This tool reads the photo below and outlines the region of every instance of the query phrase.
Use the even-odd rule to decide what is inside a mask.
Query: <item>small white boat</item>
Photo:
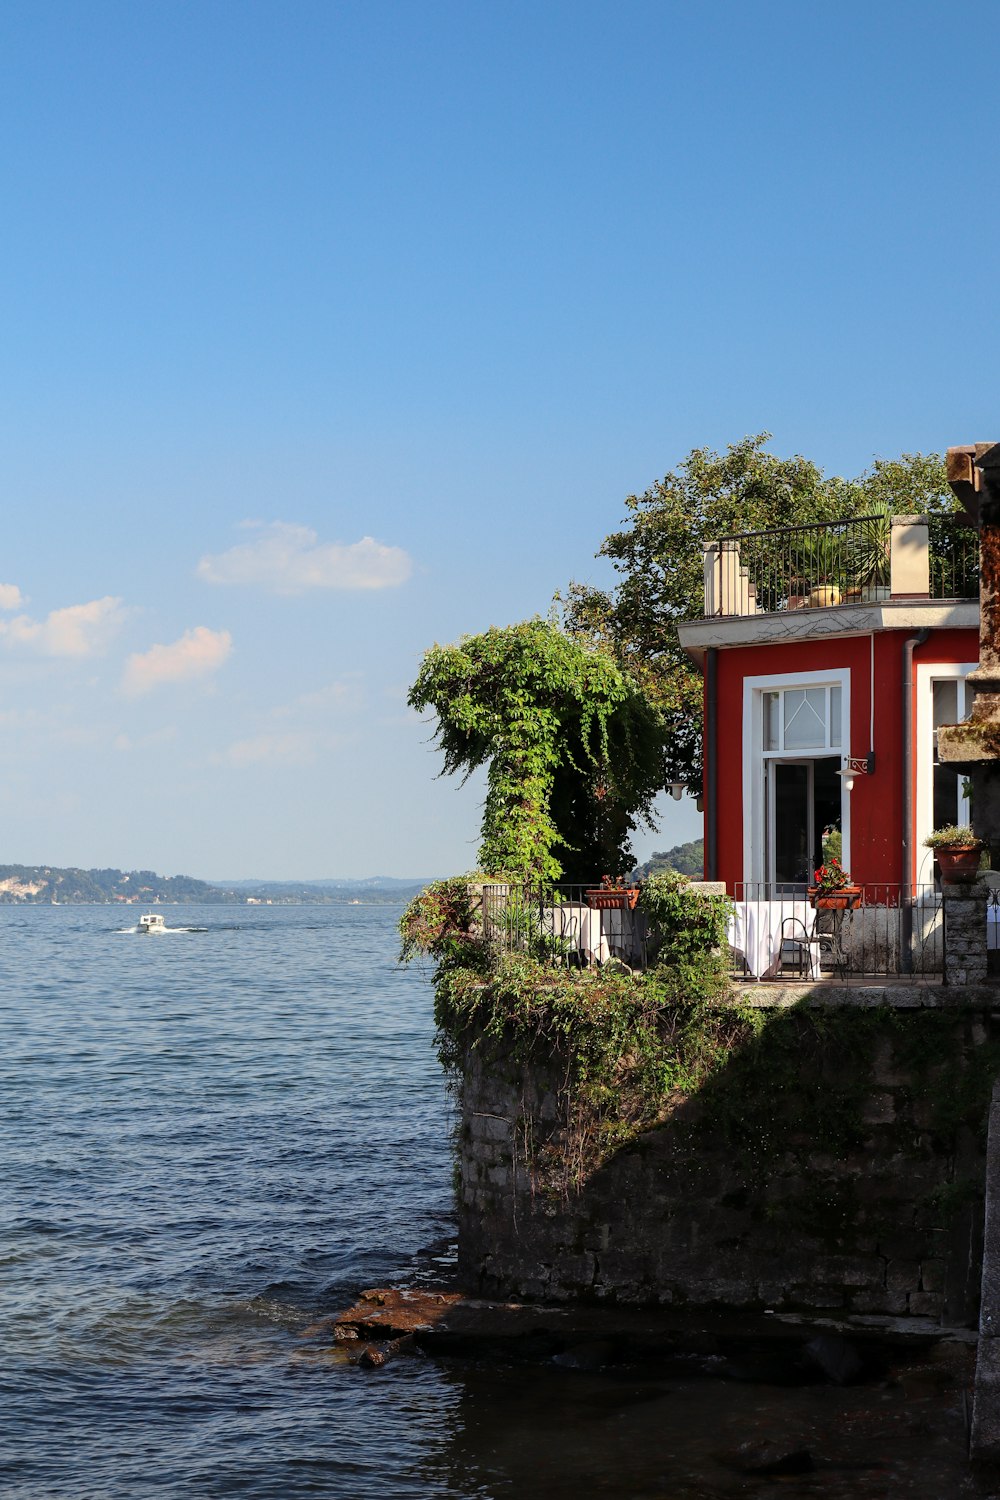
[[[144,914],[138,919],[137,930],[141,933],[165,932],[165,918],[159,914]]]

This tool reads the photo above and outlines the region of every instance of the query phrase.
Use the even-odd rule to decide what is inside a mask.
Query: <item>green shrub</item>
[[[650,931],[648,949],[650,960],[656,967],[694,967],[708,974],[714,973],[726,963],[727,928],[733,902],[726,896],[705,894],[692,888],[687,878],[671,870],[650,878],[641,888],[639,904],[647,919]]]

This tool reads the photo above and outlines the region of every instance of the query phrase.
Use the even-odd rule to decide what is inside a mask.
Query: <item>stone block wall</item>
[[[970,1326],[976,1321],[981,1267],[985,1131],[992,1074],[999,1056],[989,1009],[904,1012],[885,1004],[865,1022],[863,1041],[852,1050],[849,1014],[831,1040],[809,1014],[776,1015],[793,1068],[785,1084],[762,1078],[759,1098],[746,1068],[723,1069],[698,1096],[678,1094],[667,1101],[662,1122],[619,1150],[576,1191],[555,1191],[544,1164],[568,1146],[557,1058],[529,1065],[471,1048],[465,1072],[460,1140],[459,1269],[466,1289],[491,1296],[726,1306],[827,1315],[884,1315]],[[794,1075],[799,1040],[802,1069]]]
[[[962,986],[982,984],[986,981],[988,968],[986,911],[987,891],[983,884],[966,885],[945,883],[942,887],[944,910],[944,978],[948,985]]]

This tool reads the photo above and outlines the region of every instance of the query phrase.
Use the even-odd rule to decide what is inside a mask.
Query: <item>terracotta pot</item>
[[[787,597],[786,604],[786,609],[790,610],[803,608],[808,606],[809,602],[809,596],[801,594],[792,594]]]
[[[934,851],[940,870],[942,881],[951,884],[970,884],[975,882],[979,869],[981,854],[981,846],[950,845],[937,847]]]
[[[841,594],[838,587],[831,585],[821,585],[811,588],[809,596],[809,607],[827,607],[839,604],[841,599]]]
[[[822,893],[815,887],[808,888],[808,894],[811,905],[816,909],[825,910],[854,910],[860,905],[862,894],[861,888],[856,886],[848,886],[836,892]]]
[[[588,906],[592,909],[600,910],[625,909],[633,910],[638,902],[639,888],[629,888],[621,890],[609,890],[605,888],[586,890],[585,897]]]

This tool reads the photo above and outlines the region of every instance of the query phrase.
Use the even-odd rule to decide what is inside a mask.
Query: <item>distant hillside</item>
[[[310,903],[333,904],[349,903],[402,905],[411,900],[431,879],[410,880],[391,877],[371,877],[364,879],[333,879],[310,881],[241,880],[220,882],[221,886],[235,894],[235,899],[245,901],[270,901],[276,904]]]
[[[665,852],[654,852],[649,861],[638,867],[635,873],[640,880],[667,870],[673,870],[696,879],[701,879],[703,874],[704,846],[703,838],[671,848]]]
[[[121,902],[150,903],[158,901],[174,903],[210,903],[232,901],[235,895],[188,876],[165,877],[148,870],[122,872],[118,869],[83,869],[42,866],[0,865],[0,903],[104,903]]]
[[[403,905],[429,882],[382,877],[306,882],[233,881],[216,885],[187,876],[165,877],[148,870],[90,869],[16,865],[0,865],[0,904],[130,903],[135,904],[171,903],[196,904],[238,903],[242,904],[361,903]]]

